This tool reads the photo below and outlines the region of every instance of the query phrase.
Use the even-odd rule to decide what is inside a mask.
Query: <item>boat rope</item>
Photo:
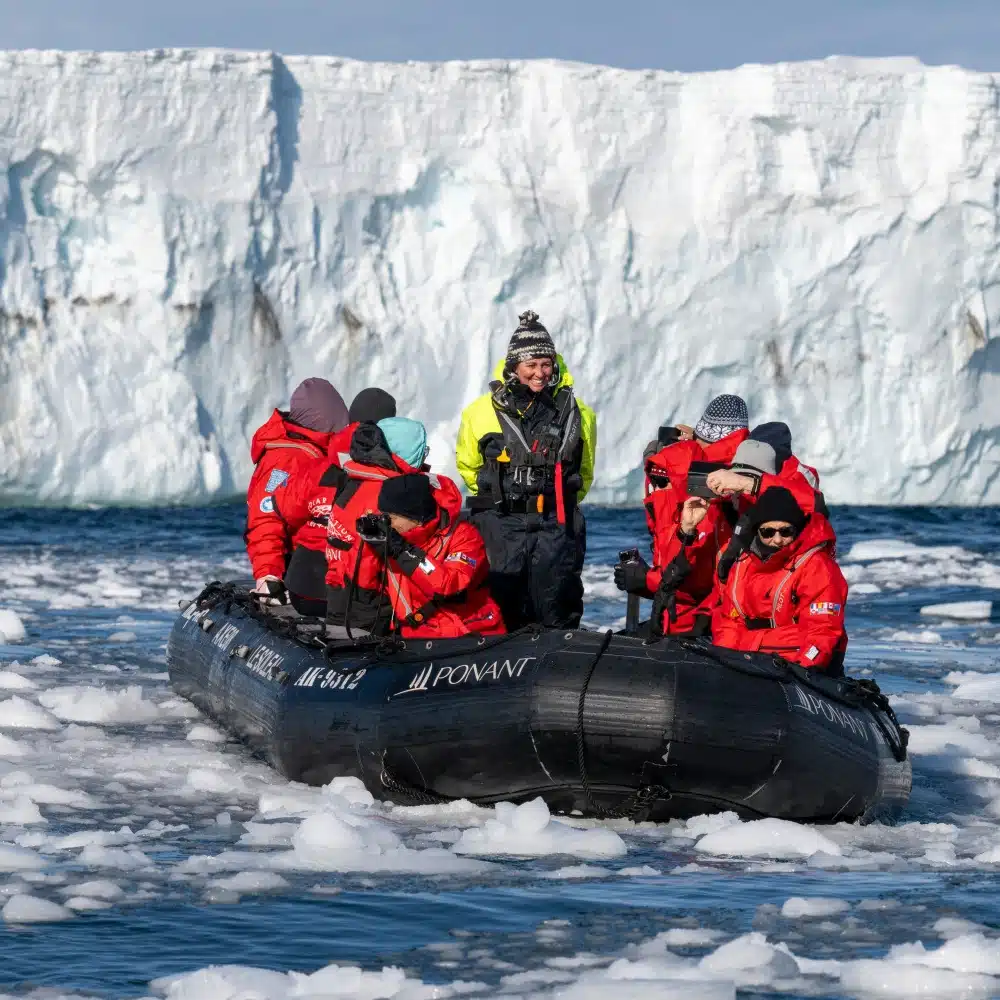
[[[778,672],[774,674],[762,672],[759,666],[744,665],[730,650],[727,656],[702,640],[678,639],[681,647],[729,668],[752,676],[777,678],[781,683],[797,683],[814,691],[826,698],[852,708],[867,709],[885,739],[894,759],[900,763],[906,760],[909,735],[909,731],[901,725],[888,700],[874,680],[849,677],[825,678],[826,684],[818,683],[818,676],[808,669],[793,665],[776,654],[771,657],[771,662]]]
[[[582,683],[578,702],[576,738],[579,774],[587,805],[596,816],[607,819],[622,818],[637,820],[640,815],[646,814],[655,801],[670,798],[671,793],[665,787],[654,784],[642,785],[617,809],[606,809],[598,804],[594,799],[586,761],[586,748],[584,724],[585,703],[590,682],[599,663],[609,646],[614,635],[613,630],[608,630],[604,636],[598,650],[589,667]]]
[[[448,803],[456,800],[443,796],[426,789],[415,786],[396,775],[390,770],[385,760],[385,754],[383,753],[382,764],[379,777],[381,783],[386,790],[414,801],[418,804],[435,805]]]

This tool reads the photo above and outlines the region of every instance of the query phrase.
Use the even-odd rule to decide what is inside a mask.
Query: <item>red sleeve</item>
[[[826,667],[846,636],[844,618],[848,593],[848,585],[839,567],[830,555],[822,553],[809,560],[801,569],[801,578],[794,587],[799,603],[799,625],[801,633],[800,647],[796,654],[787,657],[803,667],[818,668]]]
[[[486,577],[488,566],[484,542],[478,530],[466,521],[457,526],[444,556],[430,556],[417,549],[420,560],[407,558],[409,552],[396,561],[409,578],[416,592],[422,595],[425,602],[437,597],[453,596],[476,586]]]
[[[255,580],[267,574],[283,578],[295,533],[309,519],[308,502],[316,478],[309,473],[316,468],[315,462],[284,461],[286,468],[279,467],[278,459],[266,454],[252,476],[247,498],[248,510],[247,526],[244,537]],[[320,468],[326,463],[319,461]]]

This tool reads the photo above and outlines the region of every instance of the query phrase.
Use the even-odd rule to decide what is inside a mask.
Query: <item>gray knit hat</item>
[[[546,328],[541,324],[537,313],[529,310],[519,314],[519,324],[510,340],[506,357],[505,369],[510,372],[521,362],[538,358],[551,358],[555,360],[557,352],[553,341]]]
[[[766,442],[749,439],[740,444],[736,451],[731,464],[731,468],[747,468],[755,471],[772,475],[777,475],[777,463],[775,449]]]
[[[747,405],[741,397],[730,394],[724,394],[716,397],[711,401],[694,429],[695,435],[705,441],[714,443],[741,429],[747,429],[749,424]]]

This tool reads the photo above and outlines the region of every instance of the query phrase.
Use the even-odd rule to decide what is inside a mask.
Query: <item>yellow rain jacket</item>
[[[463,411],[456,448],[456,460],[458,470],[473,496],[478,492],[478,473],[485,463],[479,442],[489,434],[501,434],[502,430],[491,393],[486,393],[467,406]],[[593,482],[596,450],[597,426],[596,414],[577,397],[575,401],[580,415],[580,435],[582,443],[582,453],[579,473],[582,480],[582,487],[577,494],[577,502],[583,500]],[[561,356],[557,354],[557,362],[561,377],[554,391],[573,386],[574,381]],[[501,359],[494,371],[494,377],[502,380],[505,361]]]

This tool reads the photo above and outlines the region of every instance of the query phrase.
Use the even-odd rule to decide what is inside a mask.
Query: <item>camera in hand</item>
[[[388,518],[381,514],[370,513],[363,515],[357,519],[356,530],[363,539],[370,541],[377,541],[384,540],[387,535]]]
[[[719,495],[709,488],[707,484],[707,479],[710,474],[717,471],[728,469],[728,464],[719,462],[702,462],[696,461],[691,463],[687,479],[687,491],[689,496],[699,497],[711,500],[719,499]]]
[[[641,561],[641,556],[638,547],[626,550],[619,550],[619,564],[624,565]]]

